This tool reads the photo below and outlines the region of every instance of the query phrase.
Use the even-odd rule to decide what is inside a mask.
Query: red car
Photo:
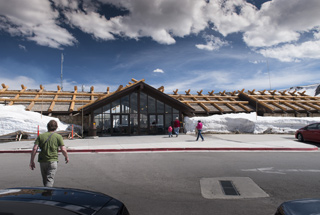
[[[296,131],[295,136],[298,140],[302,142],[305,141],[320,142],[320,123],[314,123],[299,129],[299,130]]]

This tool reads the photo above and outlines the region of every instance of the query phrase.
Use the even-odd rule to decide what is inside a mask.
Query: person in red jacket
[[[169,137],[172,137],[172,130],[173,130],[171,125],[170,127],[169,125],[168,130]]]
[[[176,135],[177,138],[179,134],[180,125],[180,122],[178,117],[176,117],[176,120],[174,122],[174,131]]]
[[[200,136],[203,142],[204,140],[204,139],[201,133],[203,125],[199,119],[197,126],[196,127],[198,131],[198,133],[196,141],[198,141],[198,140]]]

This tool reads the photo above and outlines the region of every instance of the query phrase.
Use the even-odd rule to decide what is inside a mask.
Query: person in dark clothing
[[[176,135],[177,138],[179,134],[180,125],[180,122],[178,117],[176,117],[176,120],[174,122],[174,131]]]

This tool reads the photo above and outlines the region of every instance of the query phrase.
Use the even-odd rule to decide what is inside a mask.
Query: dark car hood
[[[320,199],[302,199],[300,200],[295,200],[282,203],[280,206],[286,215],[303,215],[316,214],[320,214]]]
[[[13,188],[2,190],[0,190],[0,200],[7,201],[18,201],[45,204],[67,209],[85,214],[91,214],[95,211],[99,210],[109,202],[114,199],[104,194],[83,190],[60,188],[45,188],[41,187],[37,188],[27,188]]]

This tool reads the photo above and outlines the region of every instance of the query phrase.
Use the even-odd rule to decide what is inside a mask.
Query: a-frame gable
[[[78,109],[79,110],[83,109],[84,113],[86,114],[91,112],[92,111],[123,97],[132,93],[135,92],[139,91],[147,94],[162,102],[171,106],[179,110],[184,114],[190,116],[192,116],[194,112],[194,109],[187,105],[179,101],[164,93],[160,90],[153,87],[143,82],[145,81],[143,80],[134,83],[126,86],[126,87],[119,86],[119,88],[115,91],[109,94],[107,94],[99,99]]]

